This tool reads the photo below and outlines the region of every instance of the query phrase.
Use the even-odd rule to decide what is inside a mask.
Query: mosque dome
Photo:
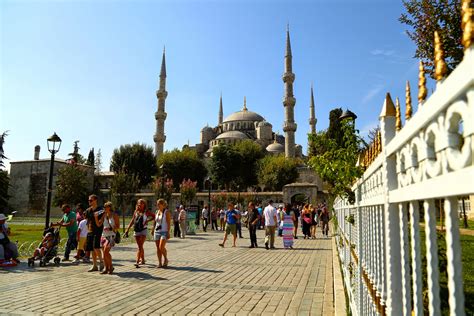
[[[254,112],[246,110],[235,112],[226,117],[224,121],[224,122],[243,121],[264,121],[264,118],[260,115]]]
[[[204,126],[201,130],[202,132],[205,131],[213,131],[213,129],[211,127],[207,126],[205,128]]]
[[[274,142],[266,147],[266,151],[276,154],[283,153],[285,152],[285,149],[283,145],[277,142]]]
[[[218,139],[248,139],[249,137],[245,134],[239,131],[235,131],[235,130],[233,131],[228,131],[221,134],[216,137],[216,141]]]

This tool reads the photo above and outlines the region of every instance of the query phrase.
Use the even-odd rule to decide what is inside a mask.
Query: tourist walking
[[[225,213],[225,219],[226,223],[224,237],[223,241],[219,245],[219,246],[224,247],[226,242],[228,234],[232,234],[233,238],[233,246],[231,247],[236,247],[237,231],[237,229],[236,224],[239,217],[239,216],[235,209],[234,208],[234,204],[232,203],[228,203],[228,209]]]
[[[289,248],[293,248],[294,239],[293,241],[293,232],[295,219],[295,215],[293,211],[292,210],[291,204],[286,204],[283,220],[283,245],[285,249]]]
[[[179,223],[181,235],[180,237],[181,239],[185,239],[187,228],[187,213],[183,205],[180,205],[179,219]]]
[[[302,218],[302,227],[304,238],[304,239],[308,238],[308,240],[311,236],[311,226],[312,222],[311,213],[308,203],[307,205],[306,203],[301,214]]]
[[[136,207],[131,220],[125,232],[125,237],[129,237],[128,236],[129,231],[133,224],[134,235],[138,249],[137,250],[135,267],[137,268],[141,265],[145,264],[144,251],[144,243],[146,239],[148,231],[147,230],[148,219],[147,208],[147,202],[143,199],[139,199],[136,204]]]
[[[211,229],[217,231],[218,229],[217,221],[218,215],[218,213],[215,207],[212,207],[211,216]]]
[[[298,227],[299,222],[300,212],[297,205],[293,205],[292,208],[293,211],[295,216],[294,224],[294,239],[298,239],[297,235]]]
[[[260,215],[255,207],[255,205],[252,201],[248,205],[249,210],[248,211],[248,227],[250,238],[250,242],[251,244],[249,248],[256,248],[258,247],[257,242],[257,238],[256,234],[257,228],[259,224],[261,216]]]
[[[88,232],[86,242],[86,251],[89,251],[92,255],[92,266],[87,272],[99,271],[98,270],[102,271],[104,267],[102,256],[100,241],[101,239],[103,229],[103,225],[100,225],[99,221],[102,217],[104,212],[102,208],[98,206],[98,201],[96,195],[90,195],[88,199],[89,207],[84,213],[84,215],[87,220]],[[97,260],[99,260],[99,268],[97,265]],[[98,213],[96,218],[95,213]]]
[[[85,250],[88,231],[87,224],[87,219],[83,219],[78,223],[77,238],[78,244],[77,249],[77,253],[75,257],[74,258],[76,259],[74,263],[79,263],[81,259],[82,259],[84,263],[89,262],[89,258],[90,252],[86,252]],[[77,214],[76,217],[77,219]]]
[[[236,227],[239,238],[243,238],[242,233],[242,225],[241,220],[242,214],[241,216],[240,206],[237,205],[235,208],[235,210],[238,216],[237,218]]]
[[[76,217],[76,221],[78,225],[84,218],[84,208],[82,204],[80,203],[79,202],[76,206],[76,211],[75,209]]]
[[[329,225],[330,216],[329,213],[327,206],[324,204],[322,208],[322,211],[320,216],[320,220],[322,224],[322,233],[327,237],[328,237]]]
[[[159,199],[157,202],[157,208],[154,223],[154,238],[157,250],[158,268],[164,268],[168,267],[168,261],[166,245],[167,241],[170,237],[170,232],[171,216],[167,207],[167,202],[163,199]]]
[[[70,206],[67,203],[62,206],[63,215],[62,219],[58,222],[52,224],[52,227],[59,226],[66,227],[68,238],[66,243],[64,257],[61,261],[70,261],[69,257],[72,250],[77,248],[77,229],[78,227],[76,219],[76,213],[72,211]]]
[[[280,204],[278,210],[277,210],[278,228],[278,236],[280,237],[282,236],[283,228],[283,220],[285,212],[284,208],[282,204]]]
[[[318,222],[318,214],[315,207],[314,208],[312,204],[310,204],[309,209],[310,209],[311,217],[312,221],[310,229],[312,239],[316,239],[316,230]]]
[[[225,210],[223,209],[222,208],[219,212],[220,226],[220,230],[223,231],[225,226]]]
[[[173,220],[174,228],[173,234],[175,238],[180,236],[179,218],[179,211],[180,213],[179,205],[176,205],[176,208],[173,210],[172,215]]]
[[[276,209],[272,206],[273,201],[269,200],[268,204],[263,211],[265,220],[265,246],[267,250],[270,249],[274,249],[275,233],[275,231],[277,223],[277,213]]]
[[[104,205],[104,215],[99,223],[103,224],[103,230],[101,239],[101,243],[103,252],[104,263],[105,269],[99,273],[102,274],[112,274],[114,269],[112,263],[112,257],[110,253],[111,249],[115,244],[115,237],[116,233],[120,226],[120,220],[118,216],[112,209],[112,203],[107,201]],[[97,212],[94,217],[98,217]]]
[[[208,205],[205,205],[202,211],[201,216],[203,228],[204,233],[205,232],[207,231],[207,227],[209,223],[209,212]]]

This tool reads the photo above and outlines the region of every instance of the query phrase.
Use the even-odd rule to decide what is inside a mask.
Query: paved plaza
[[[147,264],[138,269],[134,267],[136,245],[124,244],[114,248],[112,253],[115,267],[114,275],[101,275],[96,272],[85,272],[90,267],[84,264],[62,263],[60,267],[53,266],[28,268],[24,260],[18,268],[0,270],[0,291],[2,298],[0,314],[72,314],[123,315],[146,314],[259,315],[333,315],[333,265],[332,240],[324,238],[318,233],[317,240],[296,239],[293,251],[282,249],[282,238],[277,238],[275,250],[265,250],[263,241],[264,233],[258,230],[259,248],[249,249],[248,231],[244,232],[244,239],[238,239],[236,248],[232,248],[229,241],[224,249],[218,246],[222,236],[221,232],[198,233],[183,240],[172,237],[168,245],[170,267],[166,269],[156,269],[156,255],[154,242],[146,242],[145,249]]]

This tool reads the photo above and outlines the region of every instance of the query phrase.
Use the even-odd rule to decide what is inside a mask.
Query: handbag
[[[114,240],[116,244],[119,244],[121,241],[121,236],[119,231],[116,231],[115,234]]]

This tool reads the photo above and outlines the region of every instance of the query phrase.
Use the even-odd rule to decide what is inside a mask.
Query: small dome
[[[285,149],[283,145],[279,143],[275,142],[266,147],[266,151],[267,151],[271,153],[281,153],[285,152]]]
[[[235,112],[226,117],[224,121],[224,122],[241,121],[264,121],[264,118],[260,115],[254,112],[246,110]]]
[[[272,124],[266,121],[262,121],[258,123],[258,127],[262,127],[267,126],[272,127]]]
[[[245,134],[239,131],[227,131],[217,136],[216,139],[248,139],[248,136]]]
[[[202,133],[204,131],[213,131],[213,129],[211,127],[207,126],[201,129]]]

